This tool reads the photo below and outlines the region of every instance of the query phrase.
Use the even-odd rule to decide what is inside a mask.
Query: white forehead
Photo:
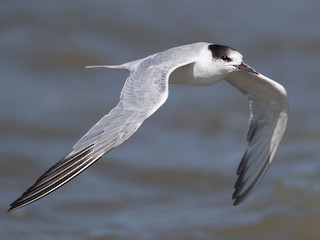
[[[241,55],[238,51],[231,49],[230,49],[228,53],[228,57],[232,59],[233,62],[241,64],[243,60],[243,58],[242,53]]]

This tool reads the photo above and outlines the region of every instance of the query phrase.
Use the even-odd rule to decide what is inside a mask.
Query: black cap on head
[[[213,45],[213,44],[208,46],[209,49],[212,53],[212,57],[220,59],[228,61],[232,60],[228,57],[228,54],[230,50],[235,50],[230,47],[222,45]]]

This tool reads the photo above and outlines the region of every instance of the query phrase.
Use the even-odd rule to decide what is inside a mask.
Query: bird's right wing
[[[248,147],[242,159],[237,171],[238,179],[235,185],[235,191],[233,195],[234,205],[241,203],[254,189],[264,175],[273,158],[285,131],[287,122],[288,108],[287,95],[285,90],[281,85],[259,73],[253,73],[242,71],[238,71],[230,74],[227,78],[228,82],[248,97],[250,105],[250,117],[249,130],[247,135]]]

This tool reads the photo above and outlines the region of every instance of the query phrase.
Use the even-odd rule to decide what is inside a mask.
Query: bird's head
[[[195,62],[193,70],[193,76],[196,81],[193,81],[200,85],[208,85],[226,79],[227,75],[233,72],[239,71],[243,71],[255,74],[258,74],[254,69],[244,63],[242,54],[230,47],[222,45],[210,44],[203,48],[199,51],[198,60]]]
[[[255,70],[243,62],[243,57],[241,53],[230,47],[222,45],[216,45],[212,44],[208,46],[208,48],[211,53],[212,57],[212,62],[219,68],[221,68],[221,71],[225,73],[229,73],[235,71],[244,71],[252,73],[258,74]]]

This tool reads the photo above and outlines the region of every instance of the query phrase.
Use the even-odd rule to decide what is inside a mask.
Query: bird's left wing
[[[181,66],[187,65],[193,61],[193,58],[182,57],[173,59],[170,52],[163,52],[149,57],[122,65],[112,66],[103,66],[113,68],[123,68],[131,71],[122,90],[119,103],[106,115],[91,128],[74,146],[72,152],[58,162],[42,175],[39,178],[34,184],[22,194],[22,196],[12,203],[9,211],[29,204],[43,197],[57,189],[75,177],[99,159],[102,155],[111,150],[126,140],[137,130],[144,120],[156,111],[166,100],[168,96],[168,80],[172,71]],[[170,50],[179,56],[179,50]]]
[[[259,73],[240,71],[236,71],[227,76],[227,81],[236,88],[248,97],[251,111],[250,116],[249,130],[247,136],[248,148],[243,157],[237,171],[238,179],[235,185],[235,191],[233,195],[234,205],[241,203],[254,189],[264,175],[273,158],[283,136],[286,127],[288,110],[287,94],[283,86]]]

